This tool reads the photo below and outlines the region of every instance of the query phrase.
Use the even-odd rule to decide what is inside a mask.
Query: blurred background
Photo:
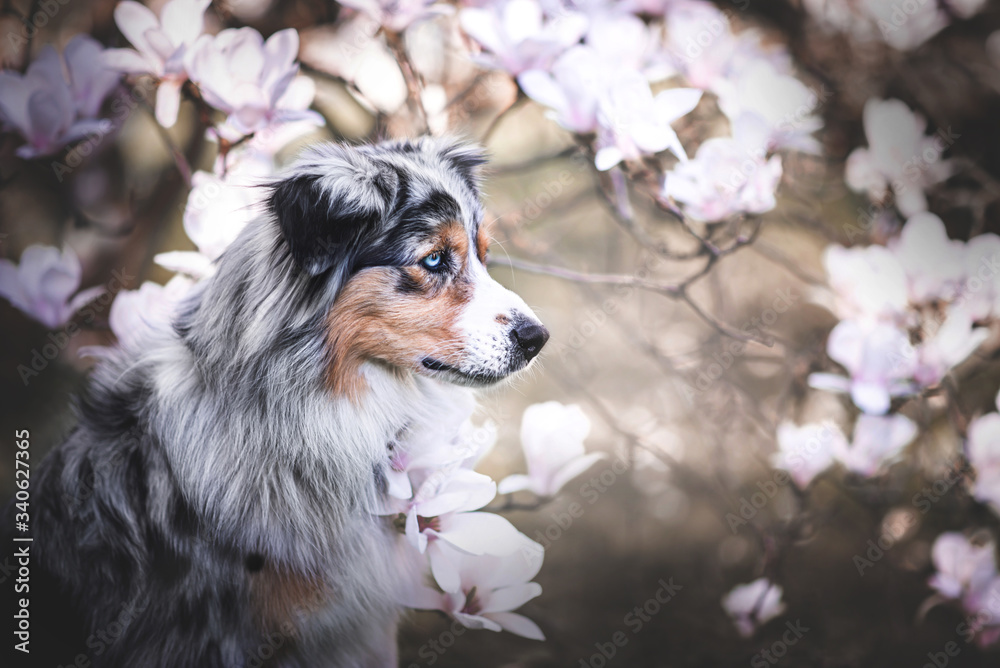
[[[479,469],[498,480],[525,469],[519,434],[524,408],[548,400],[579,405],[592,425],[584,447],[608,456],[546,501],[521,492],[494,507],[547,550],[538,580],[544,593],[519,610],[542,627],[546,642],[481,630],[458,633],[444,614],[414,612],[401,630],[401,666],[857,666],[998,665],[995,637],[961,565],[935,558],[935,540],[951,531],[990,553],[1000,524],[969,446],[970,423],[996,410],[1000,330],[990,313],[972,317],[974,340],[965,355],[941,353],[941,373],[893,394],[889,414],[903,416],[915,431],[902,447],[884,430],[867,446],[886,455],[866,471],[842,458],[790,482],[775,454],[796,438],[787,425],[834,424],[846,434],[868,408],[858,395],[831,391],[814,373],[846,374],[856,382],[877,374],[871,354],[852,368],[827,340],[833,327],[851,317],[845,299],[883,291],[877,274],[855,265],[837,270],[827,248],[896,244],[916,213],[933,212],[952,241],[1000,233],[1000,41],[1000,2],[782,0],[537,3],[540,23],[499,3],[356,2],[237,0],[211,3],[204,14],[204,33],[249,26],[265,38],[290,27],[298,33],[299,78],[309,79],[304,97],[285,106],[301,114],[282,124],[250,126],[209,92],[217,72],[183,82],[176,122],[165,127],[158,90],[170,72],[114,74],[90,118],[107,120],[74,139],[32,142],[31,134],[60,101],[44,99],[23,118],[11,111],[24,87],[0,81],[0,255],[15,264],[32,244],[71,249],[80,262],[76,288],[100,287],[83,313],[41,322],[4,292],[0,434],[30,428],[35,458],[60,442],[75,423],[70,406],[94,361],[86,349],[115,342],[111,303],[117,293],[170,282],[176,270],[197,280],[192,254],[208,255],[207,228],[248,214],[247,185],[279,168],[309,143],[452,134],[482,142],[491,156],[483,190],[494,234],[491,274],[524,297],[553,334],[534,372],[510,386],[485,392],[477,418],[498,424],[497,444]],[[794,117],[774,120],[747,174],[753,182],[777,156],[777,179],[728,187],[687,180],[675,152],[621,139],[641,124],[614,118],[611,108],[647,104],[626,94],[599,100],[600,75],[573,84],[556,59],[581,40],[607,59],[622,58],[649,80],[651,94],[691,86],[704,94],[670,126],[693,162],[712,172],[741,164],[702,160],[699,148],[711,137],[735,137],[739,112],[753,107],[747,95],[786,105]],[[74,36],[85,33],[107,48],[135,48],[116,21],[115,1],[5,2],[0,15],[0,56],[7,75],[21,77],[49,44],[62,53]],[[976,267],[968,254],[956,260],[928,223],[909,237],[920,259],[907,265],[911,317],[927,318],[960,299],[938,295],[914,307],[913,272]],[[882,156],[907,144],[903,124],[920,114],[916,137],[946,137],[943,150],[914,173],[925,202],[904,201]],[[539,76],[561,85],[565,99],[593,91],[596,119],[574,125]],[[762,594],[740,612],[726,594],[761,578],[780,588],[780,605]],[[747,196],[718,215],[680,192],[698,185],[730,204],[734,188]],[[0,492],[13,495],[13,438],[0,439]],[[907,112],[880,124],[866,105],[872,100],[899,100]],[[766,61],[783,80],[743,77],[739,68],[754,57]],[[952,564],[962,595],[929,583]],[[923,339],[912,320],[900,326],[922,356]],[[866,146],[874,164],[849,166],[848,156]],[[650,605],[665,583],[679,585],[669,602]],[[623,153],[615,165],[598,165],[609,146]],[[137,301],[131,313],[162,308],[162,301]],[[601,36],[593,25],[618,26]]]

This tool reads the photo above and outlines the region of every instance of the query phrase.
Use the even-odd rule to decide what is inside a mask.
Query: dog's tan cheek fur
[[[457,321],[471,296],[471,285],[461,277],[452,280],[445,288],[435,291],[420,269],[375,267],[363,270],[349,281],[334,306],[328,318],[328,340],[332,356],[327,379],[330,390],[336,395],[358,398],[366,389],[358,369],[368,359],[380,360],[401,368],[415,370],[426,355],[456,367],[461,361],[461,337],[457,327]],[[414,283],[425,286],[425,293],[404,292],[399,289],[399,271],[407,272]]]
[[[304,614],[319,611],[328,604],[332,594],[326,584],[300,574],[289,571],[266,563],[262,570],[250,574],[250,597],[256,623],[261,633],[268,634],[277,632],[290,637],[297,636],[297,619]]]

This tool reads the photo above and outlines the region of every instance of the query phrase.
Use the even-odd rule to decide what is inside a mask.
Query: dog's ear
[[[304,271],[314,276],[346,261],[366,232],[376,230],[394,205],[398,188],[398,174],[391,168],[345,147],[332,145],[303,156],[290,171],[290,175],[272,186],[268,204],[279,225],[295,263]]]
[[[484,149],[478,145],[462,142],[455,142],[444,145],[439,151],[440,158],[460,175],[471,190],[478,193],[481,183],[481,168],[487,161]]]

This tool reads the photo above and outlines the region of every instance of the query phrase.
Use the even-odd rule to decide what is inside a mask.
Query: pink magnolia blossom
[[[939,159],[941,150],[936,137],[923,135],[927,120],[913,112],[900,100],[882,100],[874,98],[867,101],[862,116],[869,147],[855,149],[848,157],[845,174],[847,185],[856,192],[864,192],[876,202],[883,202],[892,190],[898,210],[908,217],[927,209],[925,189],[949,176],[950,164]],[[926,155],[939,156],[936,160],[928,161]]]
[[[832,244],[824,250],[823,261],[831,286],[836,294],[836,312],[841,317],[866,321],[902,322],[908,306],[908,286],[906,274],[896,255],[883,246],[876,245],[848,248]]]
[[[966,309],[956,308],[949,308],[943,322],[938,323],[937,329],[917,346],[917,366],[914,372],[914,378],[922,387],[933,387],[939,384],[951,368],[966,360],[990,335],[987,327],[974,327],[972,317]]]
[[[426,553],[435,579],[444,591],[455,591],[458,585],[458,574],[448,546],[463,553],[503,555],[517,550],[526,538],[507,520],[496,514],[476,511],[491,501],[496,495],[496,485],[489,477],[455,466],[434,471],[426,478],[406,505],[405,533],[408,542],[421,553]]]
[[[720,108],[734,124],[745,115],[766,128],[768,150],[788,149],[817,154],[821,152],[821,145],[811,134],[822,127],[822,120],[815,114],[819,101],[816,94],[802,82],[769,60],[758,58],[735,73],[730,81],[724,81],[722,86],[716,86]]]
[[[67,247],[61,251],[51,246],[33,245],[27,247],[21,255],[20,264],[16,264],[6,259],[0,259],[0,295],[21,311],[50,328],[60,327],[71,319],[74,313],[103,292],[102,285],[79,291],[82,273],[80,261],[74,252]]]
[[[451,12],[451,7],[434,4],[437,0],[344,0],[341,4],[358,10],[370,16],[387,29],[396,32],[402,32],[412,24]]]
[[[728,18],[720,9],[711,3],[700,0],[679,0],[671,4],[666,25],[665,49],[675,66],[693,86],[706,90],[714,90],[717,83],[724,77],[730,74],[738,41],[732,33]]]
[[[104,60],[105,51],[99,42],[87,35],[81,34],[72,38],[66,46],[63,54],[70,87],[79,117],[87,119],[98,117],[102,105],[108,94],[118,86],[121,74],[107,66]]]
[[[164,5],[159,18],[145,6],[131,0],[124,0],[115,9],[114,15],[118,27],[135,49],[111,49],[105,53],[105,62],[110,66],[125,73],[153,75],[159,79],[155,113],[158,122],[165,127],[172,127],[176,122],[181,96],[181,87],[188,77],[184,63],[186,52],[202,32],[204,24],[203,16],[211,0],[171,0]]]
[[[866,477],[874,476],[889,463],[898,457],[903,448],[913,441],[917,433],[917,426],[903,415],[880,416],[863,414],[857,418],[851,444],[838,454],[838,458],[848,470]]]
[[[734,623],[741,636],[748,638],[752,636],[758,628],[785,611],[785,606],[781,599],[783,592],[781,586],[774,584],[764,576],[750,583],[735,587],[722,598],[722,606]]]
[[[906,274],[910,302],[922,305],[937,300],[951,300],[959,293],[965,279],[967,254],[965,242],[949,239],[944,225],[940,218],[932,213],[922,212],[911,216],[901,231],[899,236],[888,244]]]
[[[555,401],[531,405],[524,412],[521,428],[521,440],[528,470],[528,475],[511,475],[499,483],[498,491],[505,494],[527,489],[540,496],[552,497],[568,482],[581,474],[604,457],[603,453],[585,454],[584,441],[590,431],[590,421],[578,405],[567,406]]]
[[[684,212],[699,221],[718,222],[738,214],[759,214],[772,210],[776,205],[775,193],[782,177],[782,165],[780,157],[776,156],[766,159],[766,149],[755,138],[755,133],[738,128],[733,138],[712,138],[701,144],[693,160],[681,162],[665,177],[663,195],[670,197],[684,205]]]
[[[962,534],[957,532],[948,532],[938,536],[932,549],[932,559],[937,571],[928,584],[948,599],[963,599],[971,593],[987,586],[997,575],[995,556],[995,545],[991,542],[978,546],[974,544]]]
[[[689,88],[674,88],[663,91],[654,97],[646,79],[637,72],[625,72],[615,79],[601,98],[598,109],[599,128],[595,164],[599,170],[605,171],[623,161],[639,159],[643,155],[654,154],[667,149],[683,160],[687,160],[687,156],[671,124],[694,109],[703,95],[700,90]]]
[[[150,281],[144,282],[137,290],[122,290],[116,296],[109,313],[109,325],[123,347],[136,347],[151,333],[169,328],[178,305],[189,292],[194,283],[186,277],[179,275],[172,278],[165,286]]]
[[[593,132],[598,128],[597,110],[601,93],[606,89],[613,77],[613,73],[597,51],[593,47],[580,45],[570,48],[554,62],[550,72],[539,69],[528,70],[518,75],[518,83],[527,96],[551,109],[548,115],[569,131],[582,134]]]
[[[1000,637],[1000,620],[996,617],[1000,606],[1000,576],[997,572],[995,557],[995,544],[991,541],[981,545],[976,545],[962,534],[957,532],[950,532],[939,535],[932,549],[932,558],[937,571],[927,583],[946,599],[958,601],[969,618],[969,630],[975,634],[977,644],[982,647],[995,643]]]
[[[184,230],[197,247],[198,251],[171,251],[159,254],[154,258],[158,264],[168,269],[186,274],[195,278],[203,278],[214,273],[214,263],[250,221],[262,213],[262,199],[265,193],[259,186],[268,175],[256,168],[246,171],[232,172],[224,179],[207,172],[199,171],[192,176],[192,189],[188,196],[183,218]]]
[[[993,412],[972,420],[968,429],[966,450],[969,461],[976,470],[976,479],[973,491],[975,498],[990,505],[1000,513],[1000,413]]]
[[[487,50],[489,55],[479,59],[484,65],[504,70],[515,76],[529,69],[547,69],[561,53],[579,41],[587,27],[587,19],[580,13],[564,10],[554,18],[545,20],[541,6],[534,0],[503,0],[484,7],[470,7],[460,11],[460,22],[463,30]]]
[[[806,489],[815,477],[831,466],[848,447],[846,439],[839,427],[832,422],[816,423],[797,426],[790,422],[783,422],[778,426],[777,435],[778,451],[772,455],[771,461],[776,468],[788,471],[796,485],[801,489]]]
[[[259,131],[274,123],[311,120],[317,125],[323,125],[322,117],[310,110],[291,108],[285,95],[298,72],[297,57],[299,41],[297,32],[292,28],[276,32],[265,41],[259,33],[251,28],[225,29],[216,36],[201,35],[185,55],[185,65],[192,81],[197,84],[206,101],[212,106],[228,114],[227,123],[240,133],[249,134]]]
[[[888,411],[892,397],[910,395],[915,389],[911,379],[916,369],[917,355],[906,333],[891,325],[880,323],[864,323],[852,320],[844,320],[834,327],[828,339],[827,350],[829,355],[849,372],[850,378],[824,373],[810,374],[809,383],[813,388],[849,392],[854,403],[865,412],[874,415],[883,415]]]
[[[458,584],[454,591],[440,593],[426,587],[418,587],[404,595],[404,604],[412,608],[444,611],[467,628],[497,631],[504,630],[530,639],[544,640],[544,634],[533,621],[512,611],[541,594],[541,586],[531,581],[539,571],[545,553],[540,545],[526,539],[521,550],[505,555],[470,555],[451,550],[448,556],[455,564]]]
[[[596,51],[603,61],[605,67],[618,71],[625,69],[641,71],[645,69],[653,48],[653,39],[648,28],[644,22],[631,14],[608,11],[591,19],[584,42]]]
[[[68,53],[76,56],[76,62],[68,69],[62,57],[49,44],[42,48],[37,58],[31,62],[24,76],[12,71],[0,71],[0,114],[9,128],[16,129],[27,142],[16,151],[18,157],[31,158],[53,154],[68,144],[91,133],[106,133],[111,122],[91,118],[99,109],[104,99],[117,82],[92,56],[96,45],[89,37],[75,37],[67,46]]]

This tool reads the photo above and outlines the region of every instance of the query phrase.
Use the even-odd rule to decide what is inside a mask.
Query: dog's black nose
[[[549,338],[549,333],[547,329],[539,323],[526,320],[522,320],[514,328],[511,333],[512,338],[516,341],[519,346],[522,353],[528,362],[538,354]]]

